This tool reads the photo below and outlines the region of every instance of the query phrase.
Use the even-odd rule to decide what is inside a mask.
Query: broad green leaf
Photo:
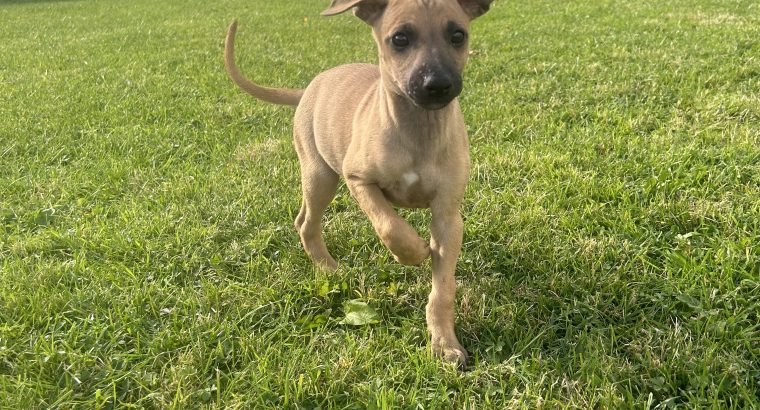
[[[345,315],[345,318],[338,323],[358,326],[375,323],[379,323],[379,316],[376,310],[375,310],[366,303],[359,300],[351,300],[344,302],[343,306]]]

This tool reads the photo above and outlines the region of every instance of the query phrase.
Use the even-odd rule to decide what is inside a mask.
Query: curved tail
[[[255,84],[243,76],[243,75],[235,64],[234,57],[234,41],[237,28],[237,21],[233,20],[229,27],[225,42],[224,57],[225,66],[228,73],[233,82],[246,92],[257,98],[275,104],[288,105],[297,106],[305,90],[300,89],[281,89],[262,87]]]

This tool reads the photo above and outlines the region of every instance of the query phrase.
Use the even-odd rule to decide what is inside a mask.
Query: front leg
[[[369,219],[381,240],[390,250],[398,262],[407,265],[419,265],[430,255],[430,247],[404,219],[399,216],[387,200],[380,189],[376,184],[368,184],[358,179],[349,178],[347,182],[349,190]]]
[[[461,367],[466,364],[467,353],[458,341],[455,332],[455,308],[456,290],[455,269],[461,248],[463,232],[463,222],[459,210],[458,202],[452,203],[434,203],[432,207],[431,245],[432,267],[432,287],[426,310],[427,327],[431,335],[431,348],[434,354],[442,356],[446,361],[454,363]]]

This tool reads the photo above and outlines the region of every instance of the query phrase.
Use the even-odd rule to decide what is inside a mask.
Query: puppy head
[[[391,91],[405,96],[418,106],[428,110],[436,110],[447,106],[462,91],[462,73],[468,57],[469,27],[471,20],[485,13],[493,0],[333,0],[331,6],[321,14],[328,15],[338,14],[353,8],[355,15],[373,27],[374,37],[379,49],[380,63],[384,84]]]

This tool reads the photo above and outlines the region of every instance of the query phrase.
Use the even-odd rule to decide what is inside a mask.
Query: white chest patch
[[[408,186],[410,186],[417,182],[420,179],[418,174],[412,171],[406,173],[402,176],[404,183]]]

